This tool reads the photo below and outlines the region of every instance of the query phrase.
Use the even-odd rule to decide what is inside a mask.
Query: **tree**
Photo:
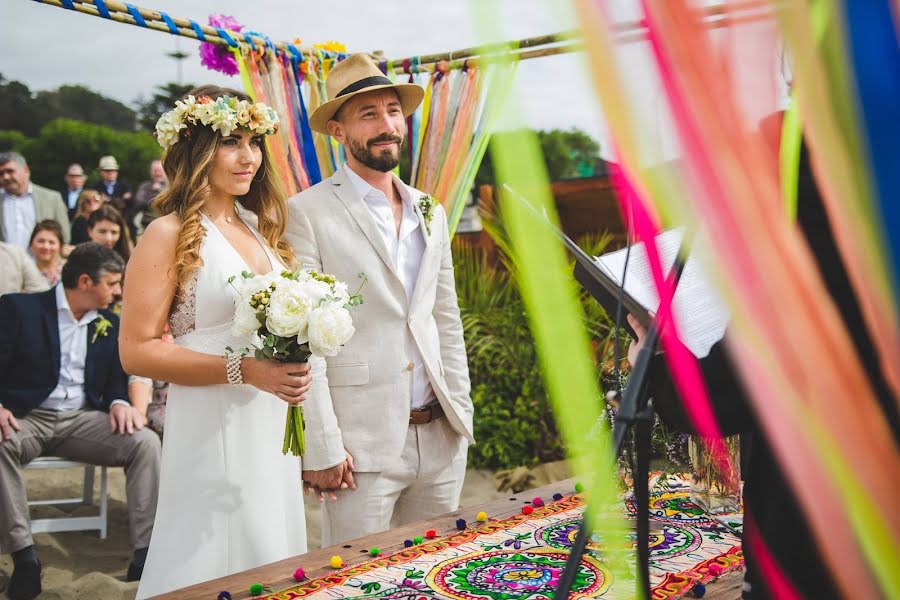
[[[5,80],[0,74],[0,130],[12,130],[19,131],[29,137],[35,137],[47,123],[58,118],[75,119],[126,131],[134,131],[136,123],[136,113],[131,109],[120,102],[102,95],[82,86],[62,86],[54,90],[34,93],[22,82]]]
[[[172,109],[176,101],[186,96],[189,91],[197,86],[193,84],[168,83],[157,87],[152,97],[148,101],[140,98],[136,101],[138,109],[138,121],[141,128],[151,132],[155,131],[155,126],[161,114]]]
[[[547,171],[549,180],[554,181],[562,179],[592,176],[603,173],[603,161],[599,154],[600,146],[590,135],[574,127],[568,130],[553,129],[536,131]],[[486,154],[476,175],[475,184],[495,184],[495,178],[489,150]],[[496,132],[493,137],[503,136],[505,132]]]
[[[41,91],[36,94],[35,101],[50,107],[53,118],[63,118],[88,122],[97,124],[123,131],[134,131],[136,127],[136,115],[135,111],[118,101],[111,99],[80,85],[64,85],[52,91]]]
[[[0,74],[0,130],[16,130],[28,136],[37,135],[43,125],[52,118],[51,111],[44,103],[35,100],[29,88],[20,82],[7,80]]]

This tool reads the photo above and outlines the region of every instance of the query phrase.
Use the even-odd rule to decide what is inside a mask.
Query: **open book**
[[[694,258],[688,258],[674,296],[673,309],[681,341],[699,358],[706,357],[713,345],[723,337],[729,317],[726,307],[706,278],[698,261]],[[625,276],[624,293],[622,297],[624,310],[633,313],[645,326],[650,324],[649,312],[657,313],[659,302],[644,244],[640,243],[632,246]],[[599,282],[603,289],[589,290],[612,316],[619,300],[619,288],[623,278],[627,248],[595,257],[595,263],[604,276]],[[680,228],[663,232],[657,236],[656,243],[662,265],[664,276],[668,275],[679,249],[684,233]],[[579,281],[586,283],[580,276]]]

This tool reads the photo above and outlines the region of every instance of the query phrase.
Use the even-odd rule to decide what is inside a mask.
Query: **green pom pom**
[[[264,589],[262,585],[258,583],[254,583],[256,584],[251,585],[249,589],[249,593],[253,596],[257,596],[262,595]]]
[[[422,536],[415,536],[413,539],[414,544],[417,545],[422,544],[423,540]]]
[[[581,493],[584,491],[584,487],[583,484],[579,483],[576,483],[575,485],[575,489],[576,493]]]
[[[380,549],[376,548],[371,548],[369,552],[370,555],[374,557],[377,557],[380,553]]]

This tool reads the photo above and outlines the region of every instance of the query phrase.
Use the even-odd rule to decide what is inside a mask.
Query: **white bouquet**
[[[358,274],[363,281],[356,293],[350,295],[347,284],[330,275],[299,269],[294,271],[273,272],[265,275],[256,275],[247,271],[228,280],[239,296],[231,329],[232,336],[247,339],[254,352],[255,358],[285,362],[308,362],[310,355],[324,357],[336,355],[355,333],[349,310],[363,302],[360,292],[366,281],[364,274]],[[288,411],[283,448],[285,455],[289,450],[296,456],[302,455],[305,448],[302,408],[298,405],[290,405]],[[249,353],[249,347],[237,352],[243,354]],[[229,346],[225,352],[235,353]]]

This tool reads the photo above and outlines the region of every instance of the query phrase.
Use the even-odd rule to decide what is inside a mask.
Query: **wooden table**
[[[172,592],[156,598],[168,600],[215,600],[219,592],[227,590],[234,600],[250,599],[249,587],[257,582],[273,593],[297,585],[292,576],[295,570],[300,567],[304,569],[308,578],[314,579],[335,571],[330,566],[330,558],[335,555],[341,556],[346,567],[372,560],[367,551],[375,546],[385,555],[403,548],[404,540],[424,535],[426,531],[434,529],[440,537],[457,533],[456,520],[463,517],[469,524],[475,524],[477,512],[484,511],[492,518],[505,518],[521,512],[523,506],[536,497],[548,499],[556,493],[571,494],[576,480],[570,479],[517,494],[511,494],[508,498],[462,509],[448,514],[357,539],[344,544],[312,551],[302,555]],[[741,594],[742,570],[728,574],[709,584],[704,598],[711,600],[740,600]]]

